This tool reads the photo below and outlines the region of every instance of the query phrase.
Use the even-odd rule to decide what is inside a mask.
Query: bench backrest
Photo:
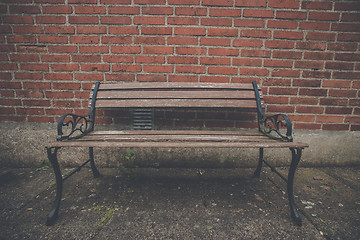
[[[131,127],[135,130],[149,130],[154,128],[154,117],[153,108],[169,108],[184,107],[189,108],[193,107],[200,108],[257,108],[257,104],[255,91],[257,91],[260,100],[263,98],[257,87],[255,90],[252,84],[237,84],[205,83],[137,83],[120,83],[112,84],[106,83],[98,84],[93,87],[92,99],[91,103],[95,105],[95,108],[132,108],[132,116]],[[95,94],[95,99],[93,96]]]
[[[226,107],[249,108],[257,108],[255,92],[252,84],[231,84],[209,83],[139,83],[134,83],[100,84],[96,94],[95,108],[126,108],[169,107]]]

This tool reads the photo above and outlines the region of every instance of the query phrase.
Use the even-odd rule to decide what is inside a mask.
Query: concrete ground
[[[100,168],[102,177],[94,179],[87,167],[67,180],[64,185],[64,193],[58,220],[54,225],[49,227],[45,225],[45,219],[54,198],[54,180],[52,170],[44,167],[37,169],[0,169],[0,239],[355,239],[360,240],[360,167],[338,168],[299,168],[296,175],[295,184],[296,201],[303,220],[303,227],[296,226],[289,216],[288,202],[285,194],[286,186],[279,177],[265,167],[260,179],[252,177],[253,169],[164,169],[146,168],[130,169],[126,168],[118,169]],[[287,172],[283,167],[280,171]],[[64,174],[71,169],[65,169]]]

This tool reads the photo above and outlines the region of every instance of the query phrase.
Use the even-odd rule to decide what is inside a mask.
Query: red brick
[[[109,47],[107,46],[80,46],[79,48],[79,52],[82,53],[109,53]]]
[[[28,62],[38,62],[39,60],[39,55],[35,54],[10,54],[10,56],[9,56],[11,61]]]
[[[239,54],[239,49],[231,48],[209,48],[209,55],[224,56],[238,56]]]
[[[51,83],[49,82],[37,82],[31,81],[33,82],[24,82],[23,84],[25,89],[50,89],[51,87]],[[42,78],[41,79],[42,81]]]
[[[36,37],[31,35],[11,35],[7,37],[8,44],[9,43],[36,43]]]
[[[335,114],[344,115],[348,115],[352,113],[352,108],[336,107],[326,107],[325,112],[325,114]]]
[[[264,96],[264,99],[267,104],[288,104],[289,100],[289,97],[285,96]]]
[[[356,1],[351,1],[353,2],[335,2],[335,10],[339,11],[343,10],[347,11],[345,10],[353,11],[360,10],[360,3]]]
[[[118,34],[123,35],[127,34],[132,35],[137,35],[139,34],[139,30],[138,26],[110,26],[109,29],[109,34],[113,34],[117,35]]]
[[[139,44],[156,45],[164,45],[165,43],[165,38],[163,37],[135,37],[134,42],[135,44]],[[131,40],[131,39],[132,38],[128,39]]]
[[[134,74],[122,73],[117,73],[115,74],[106,74],[105,77],[107,81],[133,81],[135,80],[135,76]]]
[[[334,54],[330,52],[331,53],[327,52],[305,52],[304,55],[304,59],[322,60],[332,60],[334,55]]]
[[[231,41],[230,39],[218,38],[202,38],[200,39],[200,43],[201,45],[214,46],[230,46]]]
[[[113,14],[128,15],[135,15],[140,13],[140,7],[124,6],[108,6],[108,10],[109,14]],[[118,1],[116,0],[115,0],[113,1]]]
[[[360,34],[356,33],[357,34],[349,33],[341,33],[343,34],[339,34],[337,40],[339,41],[343,41],[356,42],[360,41]]]
[[[137,54],[141,53],[141,47],[139,46],[111,46],[111,53],[115,53],[130,54]]]
[[[198,5],[200,4],[200,0],[168,0],[168,4],[171,5],[171,4],[178,5]]]
[[[53,89],[66,90],[79,90],[81,86],[80,83],[71,83],[65,82],[67,83],[63,82],[54,82],[53,85]]]
[[[14,25],[13,27],[13,31],[16,35],[17,33],[22,34],[30,33],[34,34],[39,33],[43,33],[42,28],[43,27],[37,26],[32,26],[22,25],[18,26]],[[6,32],[0,30],[3,33],[7,32],[5,31]],[[11,32],[10,30],[9,34]]]
[[[270,48],[286,49],[290,49],[294,48],[295,44],[294,41],[280,40],[267,40],[265,43],[265,47]]]
[[[77,26],[77,33],[80,34],[105,34],[106,32],[107,31],[105,26]]]
[[[230,60],[230,58],[212,57],[201,57],[200,60],[200,64],[209,65],[230,65],[231,58]]]
[[[237,75],[238,73],[238,69],[233,67],[209,67],[208,69],[208,73],[211,74],[219,74],[224,75],[222,74],[227,75]]]
[[[103,58],[104,62],[113,63],[132,63],[133,61],[133,56],[125,55],[110,55],[108,56],[104,56]],[[100,62],[100,60],[96,61],[93,62]]]
[[[261,50],[253,49],[255,50],[247,49],[242,49],[241,52],[241,56],[244,57],[262,57],[269,58],[271,54],[272,53],[268,50]]]
[[[322,105],[339,106],[346,106],[348,105],[348,101],[347,99],[331,98],[320,98],[320,104]]]
[[[74,75],[75,80],[84,81],[102,81],[104,78],[102,73],[75,73]]]
[[[264,68],[240,68],[240,74],[243,75],[260,76],[268,76],[269,74],[269,70],[268,70]]]
[[[127,5],[131,4],[131,0],[101,0],[101,4],[118,4]],[[74,0],[72,1],[76,1],[78,0]],[[98,1],[93,2],[95,3]]]
[[[188,55],[205,55],[206,53],[206,48],[198,47],[178,47],[176,48],[176,52],[177,54]]]
[[[65,80],[72,81],[73,79],[73,75],[70,73],[46,73],[44,77],[45,80]]]
[[[311,89],[305,88],[303,88],[299,90],[299,95],[312,96],[327,96],[327,90],[325,89],[315,88]]]
[[[75,14],[105,14],[106,12],[106,10],[105,6],[75,6]]]
[[[324,62],[322,61],[295,61],[295,68],[299,68],[316,69],[322,69],[324,65]]]
[[[297,29],[298,25],[298,23],[294,21],[282,20],[268,20],[267,27],[270,28],[275,28],[292,29]]]
[[[319,100],[317,98],[311,97],[302,97],[294,96],[296,97],[291,97],[290,100],[290,104],[301,105],[317,105],[319,104]],[[295,107],[297,108],[300,106]]]
[[[179,75],[175,74],[177,75],[169,75],[168,77],[168,81],[171,82],[198,82],[198,76],[196,75]]]
[[[331,80],[323,80],[323,82],[322,87],[327,88],[325,87],[336,88],[350,88],[351,86],[351,82],[349,81],[332,80]]]
[[[326,43],[324,42],[311,42],[307,41],[305,42],[296,42],[296,47],[297,49],[301,49],[318,50],[325,50],[326,48]]]
[[[217,6],[233,6],[233,0],[203,0],[202,3],[202,5]]]
[[[22,115],[44,115],[44,109],[42,108],[17,108],[16,110],[17,114]]]
[[[206,29],[204,28],[186,27],[178,27],[177,29],[176,27],[174,31],[175,35],[186,35],[201,36],[205,36],[206,34]]]
[[[226,27],[224,26],[231,27],[232,25],[232,19],[230,18],[202,18],[201,21],[201,25],[208,26],[219,26]]]
[[[325,68],[327,69],[331,69],[346,70],[352,70],[354,66],[354,63],[340,62],[326,62]]]
[[[279,78],[268,78],[264,79],[263,85],[266,86],[290,86],[291,84],[291,79]]]
[[[243,16],[246,17],[250,17],[267,18],[273,18],[274,16],[274,11],[272,10],[267,10],[249,9],[244,9],[243,12]]]
[[[337,52],[335,56],[336,61],[337,60],[344,61],[360,61],[360,54],[356,53],[339,53]]]
[[[92,71],[97,72],[106,72],[110,71],[110,65],[108,64],[81,64],[81,70],[83,71],[94,72]],[[115,67],[114,65],[113,67]]]
[[[136,56],[135,58],[135,62],[138,63],[163,63],[161,64],[165,63],[165,57],[161,56]]]
[[[155,5],[163,5],[165,4],[165,0],[134,0],[134,3],[137,4]]]
[[[98,43],[100,42],[99,37],[100,36],[71,36],[70,39],[70,43],[86,43],[91,44]]]
[[[70,60],[70,56],[68,55],[54,55],[51,54],[47,55],[43,55],[41,56],[41,60],[44,62],[69,62]]]
[[[300,22],[300,29],[309,30],[317,30],[328,31],[330,28],[330,23],[326,22],[310,22],[306,21],[308,22]]]
[[[38,41],[41,43],[67,43],[68,40],[67,37],[63,36],[50,36],[44,35],[46,36],[39,36]]]
[[[172,15],[173,13],[173,8],[169,7],[143,7],[142,10],[142,14],[147,15]]]
[[[334,89],[330,89],[329,92],[329,96],[332,97],[344,97],[349,98],[354,97],[352,98],[356,97],[357,94],[357,90],[344,90]]]
[[[101,41],[104,44],[130,44],[132,42],[132,38],[129,36],[102,36]]]
[[[169,56],[167,62],[171,64],[198,64],[198,57],[192,57],[176,56]]]
[[[241,37],[245,37],[262,38],[270,38],[271,36],[271,31],[267,30],[257,30],[247,29],[243,29],[245,30],[241,30]]]
[[[357,47],[358,44],[356,43],[342,43],[338,42],[336,43],[328,43],[328,50],[343,51],[356,51]]]
[[[45,33],[54,34],[74,34],[75,32],[75,28],[72,26],[45,26]]]
[[[259,39],[234,39],[233,42],[233,46],[236,47],[262,47],[263,45],[263,41]]]
[[[273,58],[286,59],[301,59],[302,57],[302,52],[286,50],[274,50],[272,56]]]
[[[72,61],[75,62],[100,62],[101,60],[101,56],[99,55],[73,55],[72,57]],[[105,62],[105,59],[104,60]]]
[[[172,33],[172,28],[168,27],[149,27],[143,26],[141,29],[141,33],[144,35],[171,35]]]
[[[175,8],[175,14],[178,15],[196,16],[206,16],[207,14],[207,10],[206,8],[190,7],[179,7]]]
[[[268,6],[274,8],[280,8],[285,9],[283,8],[298,9],[300,7],[300,3],[299,1],[287,0],[270,0]]]
[[[277,68],[275,67],[286,68],[291,68],[293,64],[293,62],[288,60],[264,60],[264,67],[273,67]]]
[[[324,113],[324,107],[312,106],[296,106],[296,113],[305,113],[320,114]]]
[[[360,79],[360,75],[359,72],[335,72],[334,71],[332,79],[333,78],[334,79]]]
[[[9,8],[11,14],[36,14],[40,13],[40,10],[39,6],[23,5],[10,5]]]
[[[131,23],[131,18],[126,16],[101,16],[100,20],[101,24],[122,25],[130,25]]]
[[[36,106],[50,106],[50,100],[42,99],[38,100],[23,100],[23,105],[25,106],[29,106],[33,107]]]
[[[274,31],[274,38],[282,39],[299,40],[303,39],[303,32],[293,31]]]
[[[60,45],[58,46],[48,46],[49,52],[50,53],[76,53],[77,51],[77,47],[75,46],[70,45],[62,46],[64,45]]]
[[[240,27],[257,28],[264,28],[265,26],[265,21],[261,19],[234,19],[234,26],[236,27]]]
[[[294,111],[294,106],[280,105],[268,105],[267,107],[267,111],[275,113],[277,112],[284,113],[293,113]]]
[[[296,122],[294,126],[295,129],[300,129],[315,130],[320,130],[321,128],[321,124],[307,123],[298,123]]]
[[[214,8],[210,8],[210,16],[221,17],[240,17],[241,15],[241,9],[232,9]]]
[[[307,1],[303,1],[301,7],[303,9],[311,9],[328,10],[332,10],[332,8],[333,2],[319,2]]]
[[[47,64],[41,64],[39,63],[35,64],[28,63],[24,64],[20,64],[20,69],[22,70],[39,71],[48,71],[49,69],[49,65]]]
[[[269,92],[268,93],[272,95],[297,95],[298,91],[298,89],[297,88],[281,87],[275,86],[277,87],[273,87],[269,88]]]
[[[360,32],[360,24],[350,23],[333,23],[331,26],[331,30],[333,31],[348,32]]]
[[[360,116],[346,116],[345,119],[345,121],[343,122],[348,123],[360,123]]]
[[[350,130],[351,131],[360,131],[360,125],[353,125],[352,123]]]
[[[123,64],[119,65],[115,65],[112,67],[112,71],[115,72],[140,72],[142,71],[142,67],[139,65],[128,65]],[[109,71],[108,69],[107,71]]]
[[[6,24],[33,24],[33,17],[31,16],[13,15],[9,16],[3,16],[3,22]]]
[[[173,66],[165,65],[145,65],[143,66],[144,72],[159,73],[169,73],[173,72]]]
[[[340,131],[349,130],[349,125],[347,124],[323,124],[322,130],[329,130]]]
[[[78,71],[79,69],[79,65],[77,64],[52,64],[51,66],[51,70],[54,71],[60,71],[64,72],[71,71]]]
[[[39,24],[65,24],[66,22],[66,17],[64,16],[37,16],[36,19],[36,23]]]
[[[279,11],[281,10],[277,11],[276,18],[281,19],[301,19],[305,20],[307,17],[307,12],[303,11]]]
[[[200,76],[200,82],[204,82],[221,83],[229,83],[229,79],[230,80],[228,76]]]
[[[138,75],[137,76],[137,81],[148,82],[166,82],[166,76],[162,74],[140,74]]]
[[[43,75],[42,73],[28,72],[15,72],[14,76],[16,80],[17,79],[32,80],[41,80],[43,79]]]
[[[206,69],[204,66],[194,66],[190,65],[186,66],[187,65],[181,66],[182,65],[177,65],[176,68],[176,72],[179,73],[196,73],[198,74],[205,73]]]
[[[341,21],[355,22],[359,22],[360,20],[360,14],[356,13],[349,13],[343,12],[342,15]]]
[[[239,33],[238,29],[232,29],[234,28],[229,29],[225,28],[208,28],[208,36],[220,36],[227,37],[232,36],[237,37]],[[204,36],[206,31],[204,29]]]
[[[273,69],[271,76],[276,77],[299,77],[300,75],[300,71],[298,70],[291,70],[279,69],[275,69],[274,71]]]
[[[134,24],[141,25],[164,25],[165,23],[165,18],[163,17],[156,17],[150,16],[152,17],[136,16],[138,17],[134,17]],[[130,23],[126,23],[128,24],[131,24],[131,18],[129,18]]]
[[[309,20],[313,20],[328,21],[335,21],[339,20],[340,14],[341,13],[333,12],[315,12],[311,11],[310,13],[309,11]]]
[[[304,79],[294,79],[293,82],[293,86],[306,87],[321,87],[321,82],[320,80]]]
[[[235,0],[235,6],[240,7],[266,7],[267,5],[267,0],[255,0],[251,1],[245,0]]]
[[[97,0],[68,0],[68,3],[73,4],[96,4],[97,2]],[[44,0],[40,0],[43,1],[44,1]],[[103,1],[105,0],[101,0]],[[46,1],[48,0],[45,0]]]
[[[168,37],[167,41],[168,45],[187,45],[185,46],[192,45],[197,45],[198,43],[198,39],[194,37]]]
[[[72,8],[71,6],[61,5],[57,5],[55,6],[42,6],[42,10],[43,14],[71,14],[72,12]]]

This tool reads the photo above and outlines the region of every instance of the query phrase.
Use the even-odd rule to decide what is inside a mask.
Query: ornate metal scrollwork
[[[287,115],[281,114],[277,114],[272,116],[268,116],[261,114],[260,113],[261,118],[259,120],[259,130],[265,134],[266,135],[274,139],[278,139],[291,142],[293,140],[292,137],[292,125],[290,120]],[[283,133],[286,128],[286,132],[285,134]],[[284,129],[283,131],[280,129]]]
[[[258,125],[259,131],[260,131],[269,137],[275,139],[291,142],[293,141],[292,134],[292,124],[288,116],[284,114],[278,114],[270,116],[268,116],[263,112],[261,103],[260,99],[260,95],[258,89],[257,83],[253,81],[253,86],[257,103],[257,109]],[[286,128],[286,132],[285,134],[283,133]]]
[[[95,104],[97,93],[100,83],[101,82],[97,82],[93,90],[92,98],[91,105],[90,103],[91,108],[89,112],[84,116],[73,114],[66,114],[61,117],[58,123],[58,136],[57,140],[60,141],[65,140],[76,139],[80,138],[90,132],[94,130],[95,114]],[[66,131],[66,133],[63,132]]]
[[[86,115],[85,116],[81,116],[73,114],[66,114],[61,117],[58,123],[58,136],[57,140],[60,141],[65,140],[76,139],[81,137],[85,135],[93,129],[93,126],[94,122],[91,116],[92,116],[91,111]]]

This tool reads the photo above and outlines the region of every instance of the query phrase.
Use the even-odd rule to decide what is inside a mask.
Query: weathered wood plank
[[[151,100],[145,99],[139,99],[117,100],[106,100],[100,99],[95,102],[95,107],[100,108],[114,108],[120,107],[124,108],[141,107],[159,107],[157,108],[166,107],[219,107],[217,108],[226,107],[251,108],[257,108],[255,100],[239,100],[209,99],[155,99]]]

